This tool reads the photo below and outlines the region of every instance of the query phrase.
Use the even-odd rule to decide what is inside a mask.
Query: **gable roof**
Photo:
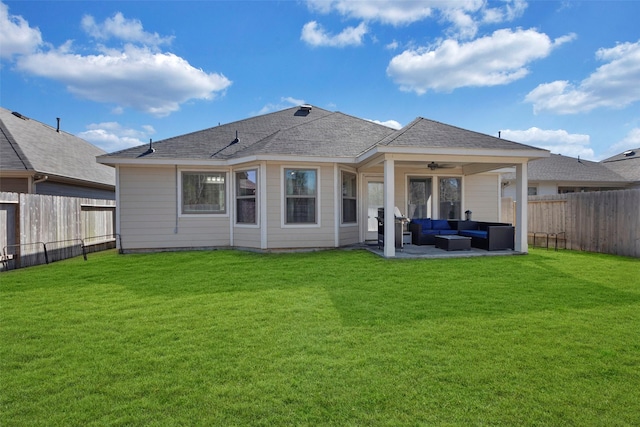
[[[260,158],[281,160],[287,157],[322,159],[329,161],[360,161],[367,157],[396,149],[425,150],[442,148],[450,151],[450,154],[472,154],[468,150],[474,148],[485,153],[498,153],[533,158],[547,156],[548,151],[505,140],[421,118],[415,120],[400,131],[339,112],[332,112],[312,106],[301,106],[287,109],[155,142],[152,146],[144,145],[100,156],[98,160],[104,164],[129,163],[167,163],[179,161],[188,162],[206,161],[237,162]]]
[[[488,135],[464,129],[458,127],[419,117],[400,130],[389,136],[379,145],[393,146],[443,148],[479,149],[500,150],[533,150],[546,151],[541,149]]]
[[[602,164],[631,182],[640,182],[640,148],[633,149],[624,151],[624,152],[601,161]]]
[[[96,157],[106,152],[82,139],[65,132],[59,131],[50,126],[0,107],[0,168],[3,172],[14,171],[25,171],[111,186],[115,186],[115,172],[111,167],[96,163]]]

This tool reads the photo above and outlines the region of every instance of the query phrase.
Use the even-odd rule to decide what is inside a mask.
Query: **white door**
[[[365,209],[366,217],[365,222],[366,226],[365,235],[365,240],[370,241],[377,241],[378,220],[376,218],[378,214],[378,208],[382,208],[384,205],[384,184],[381,178],[369,178],[365,180],[366,188],[366,192],[365,196],[366,200],[366,211]]]

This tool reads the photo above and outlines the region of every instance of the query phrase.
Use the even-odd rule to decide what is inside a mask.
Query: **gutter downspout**
[[[30,189],[30,193],[35,194],[37,194],[37,190],[36,185],[40,183],[44,182],[48,180],[48,175],[34,175],[31,180]],[[40,176],[40,178],[35,179],[37,178],[36,177]]]
[[[32,184],[35,185],[39,183],[47,181],[49,177],[46,175],[40,177],[42,178],[36,179],[35,178],[39,175],[34,175],[34,181],[33,180]]]

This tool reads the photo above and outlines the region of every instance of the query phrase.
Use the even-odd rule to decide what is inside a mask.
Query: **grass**
[[[532,250],[528,256],[495,257],[441,260],[384,260],[362,250],[270,255],[228,251],[119,255],[107,252],[32,268],[0,274],[0,426],[116,425],[340,425],[443,425],[640,426],[640,259],[562,251]]]

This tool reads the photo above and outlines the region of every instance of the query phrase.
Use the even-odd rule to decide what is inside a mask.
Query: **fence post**
[[[42,243],[44,251],[44,253],[46,264],[49,264],[48,255],[47,251],[46,244],[42,242],[39,243]]]

